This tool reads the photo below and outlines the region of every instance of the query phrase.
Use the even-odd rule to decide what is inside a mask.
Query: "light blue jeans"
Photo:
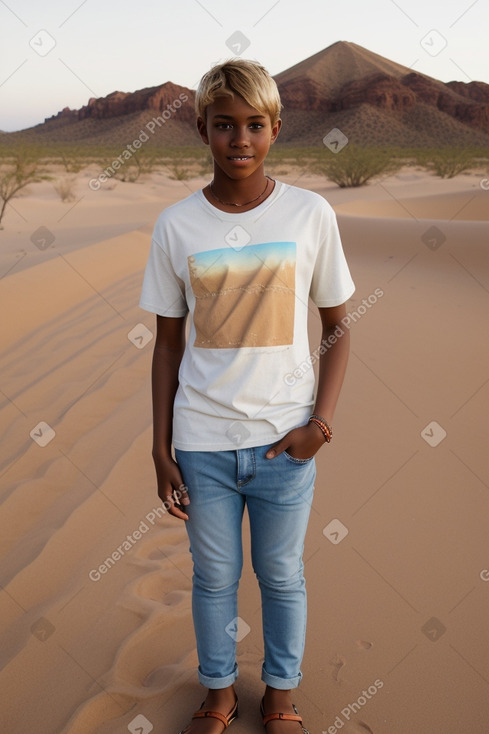
[[[217,689],[229,686],[237,679],[236,645],[241,631],[237,627],[237,594],[243,559],[241,529],[244,508],[246,503],[250,522],[252,563],[261,591],[264,646],[263,681],[274,688],[285,690],[297,687],[302,677],[300,669],[304,649],[306,622],[306,596],[302,556],[316,473],[315,458],[303,460],[295,459],[284,452],[272,459],[265,459],[268,446],[217,452],[174,451],[189,493],[190,503],[187,509],[189,519],[186,523],[194,567],[192,605],[199,663],[199,680],[205,687]]]

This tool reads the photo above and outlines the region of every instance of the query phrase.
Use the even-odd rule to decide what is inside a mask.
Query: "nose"
[[[244,126],[236,126],[234,130],[234,134],[232,138],[231,145],[238,148],[249,147],[249,135],[247,125]]]

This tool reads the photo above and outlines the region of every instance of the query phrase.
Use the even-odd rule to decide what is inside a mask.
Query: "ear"
[[[271,144],[273,144],[276,140],[280,131],[282,124],[282,120],[279,118],[276,122],[272,127],[271,138]]]
[[[207,133],[207,129],[206,122],[200,117],[198,117],[197,122],[197,128],[200,135],[203,141],[206,145],[209,145],[209,138]]]

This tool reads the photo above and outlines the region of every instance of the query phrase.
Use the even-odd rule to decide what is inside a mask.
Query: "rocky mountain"
[[[333,128],[339,128],[352,142],[374,145],[395,145],[405,147],[453,145],[489,146],[489,85],[478,81],[467,83],[456,81],[444,83],[389,60],[353,43],[340,41],[275,76],[282,97],[284,123],[278,142],[296,146],[322,145],[322,138]],[[125,144],[143,130],[149,132],[150,144],[171,145],[192,145],[200,141],[195,128],[194,91],[167,81],[164,85],[143,89],[132,93],[114,92],[103,98],[93,98],[79,110],[65,109],[34,128],[8,135],[18,138],[47,143],[62,141],[79,144]]]
[[[56,115],[47,119],[45,123],[55,119],[62,119],[71,122],[75,122],[87,119],[104,119],[120,117],[144,111],[152,111],[157,115],[164,112],[170,113],[167,120],[178,110],[180,122],[194,122],[194,115],[191,105],[184,104],[190,100],[193,102],[195,91],[166,81],[163,85],[143,89],[132,93],[127,93],[116,91],[103,98],[90,98],[87,105],[78,110],[64,109]]]
[[[293,142],[298,132],[299,124],[303,126],[302,141],[311,145],[333,127],[339,127],[350,140],[364,144],[390,144],[403,146],[450,145],[474,145],[487,146],[489,142],[489,85],[482,82],[456,82],[444,83],[389,60],[353,43],[338,42],[276,76],[284,108],[284,122],[289,117],[294,120],[289,133],[285,124],[282,142]]]

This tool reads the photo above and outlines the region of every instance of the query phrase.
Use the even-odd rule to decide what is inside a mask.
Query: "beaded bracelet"
[[[324,418],[315,414],[310,416],[309,421],[315,423],[319,427],[323,434],[326,442],[330,442],[333,436],[333,432],[331,427]]]

